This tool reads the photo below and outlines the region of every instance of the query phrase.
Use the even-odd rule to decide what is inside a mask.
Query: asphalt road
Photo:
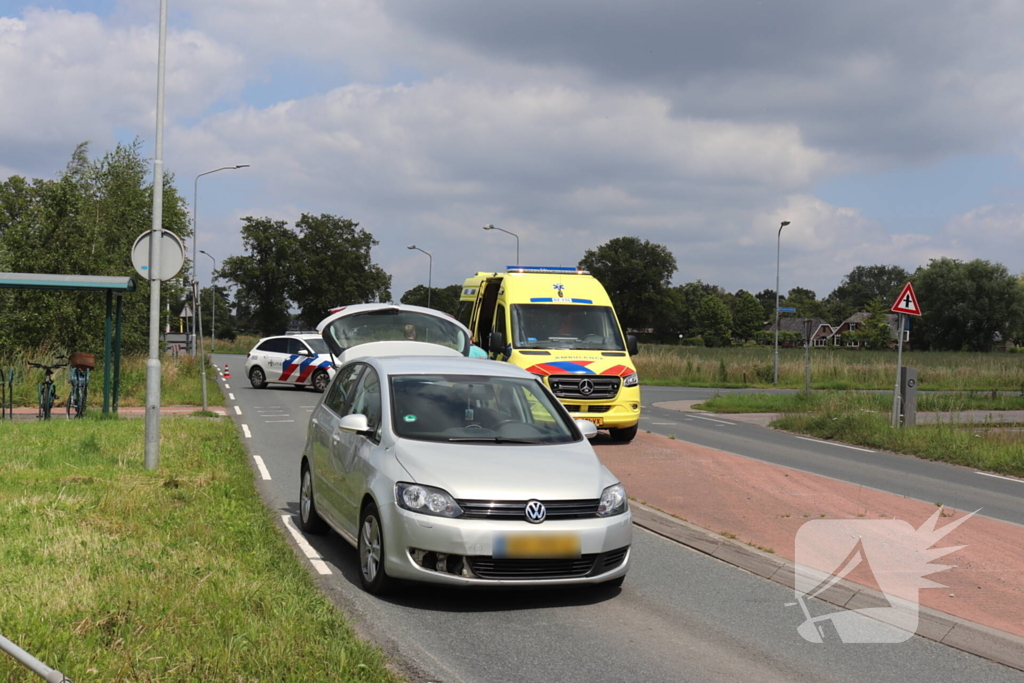
[[[930,503],[940,503],[961,510],[980,510],[982,515],[1024,525],[1024,481],[978,472],[969,468],[902,455],[857,448],[814,440],[729,419],[727,414],[698,415],[654,407],[656,403],[681,400],[703,400],[718,394],[755,391],[696,388],[643,386],[642,391],[643,410],[640,428],[659,434],[674,434],[677,439],[889,492]]]
[[[398,660],[413,681],[521,683],[733,681],[837,681],[896,680],[927,683],[1021,681],[1021,673],[918,637],[897,645],[844,645],[838,642],[815,645],[802,641],[796,629],[803,619],[789,590],[638,528],[635,534],[633,567],[622,589],[588,589],[529,591],[460,591],[412,585],[387,600],[366,595],[358,586],[356,552],[335,534],[308,538],[313,570],[325,592],[346,611],[362,634],[374,640]],[[228,412],[238,423],[257,470],[257,483],[268,507],[294,530],[299,484],[299,463],[308,417],[320,396],[309,390],[286,388],[251,389],[243,375],[244,357],[216,355],[215,364],[231,363],[235,377],[227,382]],[[831,607],[811,599],[812,614],[831,612]]]

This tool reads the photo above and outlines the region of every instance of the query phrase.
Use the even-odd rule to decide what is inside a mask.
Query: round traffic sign
[[[159,280],[164,281],[172,279],[178,274],[184,264],[185,256],[185,247],[181,239],[173,232],[163,229],[161,231]],[[132,248],[131,255],[133,265],[138,273],[149,281],[150,277],[150,243],[152,231],[148,229],[137,238]]]

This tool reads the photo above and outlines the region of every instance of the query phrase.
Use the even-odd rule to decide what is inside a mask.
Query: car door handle
[[[311,421],[311,422],[314,426],[318,426],[319,424],[318,420],[316,418],[312,418]]]
[[[332,436],[332,442],[337,443],[339,443],[341,439],[340,438],[339,436],[335,435],[336,436]]]

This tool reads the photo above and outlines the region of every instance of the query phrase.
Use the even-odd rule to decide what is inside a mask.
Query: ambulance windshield
[[[622,336],[611,308],[602,306],[558,304],[512,304],[512,330],[514,347],[522,349],[567,349],[625,351]]]

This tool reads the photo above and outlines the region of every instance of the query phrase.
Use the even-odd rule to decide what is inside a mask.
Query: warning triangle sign
[[[183,318],[191,318],[193,315],[190,307],[188,303],[185,303],[182,311],[178,317]]]
[[[922,315],[920,307],[911,283],[907,282],[905,286],[890,309],[892,312],[901,313],[918,316]]]

